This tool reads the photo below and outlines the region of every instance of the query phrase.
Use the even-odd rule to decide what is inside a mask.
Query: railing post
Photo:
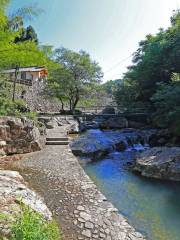
[[[19,67],[17,66],[16,65],[15,71],[15,75],[13,87],[13,92],[12,101],[14,102],[15,101],[15,97],[16,85],[17,80],[18,72]]]

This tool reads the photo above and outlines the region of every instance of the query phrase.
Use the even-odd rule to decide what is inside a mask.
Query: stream
[[[138,151],[143,150],[147,147],[147,143],[143,145],[142,143],[136,142],[124,151],[119,151],[113,150],[107,155],[100,160],[88,162],[81,158],[80,161],[86,172],[95,183],[101,191],[114,205],[123,215],[127,217],[130,223],[138,230],[148,237],[146,239],[157,240],[180,240],[180,183],[174,182],[154,180],[142,177],[130,171],[127,165],[133,161],[135,153]],[[93,137],[102,138],[104,144],[104,133],[99,130],[93,130]],[[112,140],[112,134],[115,138],[115,133],[111,131],[106,131],[106,139]],[[89,131],[82,137],[88,138]],[[128,133],[128,138],[131,134],[132,133]],[[134,136],[133,132],[132,136]]]

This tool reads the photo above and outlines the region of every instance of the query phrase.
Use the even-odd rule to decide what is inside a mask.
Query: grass
[[[16,219],[11,228],[12,236],[9,240],[61,240],[61,234],[57,224],[55,221],[46,221],[41,214],[38,213],[34,211],[29,207],[22,204],[21,205],[21,213]]]

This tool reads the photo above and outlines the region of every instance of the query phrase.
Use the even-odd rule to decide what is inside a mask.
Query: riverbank
[[[63,239],[70,240],[75,240],[80,239],[84,240],[89,239],[122,240],[120,239],[129,240],[141,240],[145,238],[133,228],[122,215],[118,214],[118,210],[105,198],[86,174],[80,165],[77,158],[72,153],[69,146],[46,146],[42,151],[33,153],[27,154],[24,159],[13,163],[10,167],[19,171],[32,188],[40,194],[44,198],[46,203],[49,208],[55,215],[57,220],[61,227],[63,234]],[[57,131],[61,131],[61,127],[57,127]]]

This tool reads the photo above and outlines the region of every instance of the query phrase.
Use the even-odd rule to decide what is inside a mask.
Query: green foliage
[[[33,28],[30,26],[24,29],[24,20],[28,19],[29,21],[33,16],[37,16],[39,10],[32,6],[26,7],[19,9],[8,16],[6,12],[8,4],[11,1],[5,0],[0,0],[0,72],[6,69],[17,67],[23,67],[35,65],[45,65],[49,61],[44,53],[37,44],[38,41],[37,36]],[[10,99],[10,84],[6,78],[5,74],[0,74],[0,115],[8,115],[21,116],[25,110],[26,106],[21,102],[16,101],[14,104]],[[32,118],[36,117],[31,113],[27,113],[28,117]],[[12,90],[12,83],[11,88]]]
[[[12,225],[12,236],[9,240],[60,240],[61,238],[59,230],[57,225],[55,221],[47,222],[49,221],[44,220],[43,216],[40,214],[34,211],[28,207],[22,204],[21,205],[21,213],[17,218],[16,222]]]
[[[43,10],[36,7],[38,6],[34,4],[34,5],[22,7],[23,8],[18,8],[17,10],[12,12],[8,17],[8,28],[9,28],[14,31],[18,30],[22,28],[23,28],[24,24],[24,20],[29,21],[29,20],[33,20],[33,18],[38,16]]]
[[[88,106],[86,107],[95,106],[104,106],[108,104],[110,103],[108,102],[112,102],[112,98],[111,94],[109,94],[106,88],[106,85],[104,84],[96,84],[92,87],[94,88],[90,87],[89,90],[87,87],[87,92],[84,98],[81,99],[78,105],[83,106]]]
[[[23,116],[27,117],[29,119],[36,121],[38,116],[39,115],[35,112],[26,112],[28,113],[24,113]]]
[[[124,76],[123,80],[123,84],[117,86],[113,94],[118,105],[122,105],[128,108],[132,108],[141,106],[155,111],[154,120],[155,124],[162,127],[170,127],[176,134],[180,134],[180,125],[179,121],[180,113],[180,104],[179,100],[180,88],[179,83],[180,77],[180,12],[179,10],[173,13],[171,20],[171,26],[166,30],[160,29],[158,33],[154,35],[150,34],[146,36],[146,39],[140,42],[138,50],[134,54],[133,61],[133,65],[129,67],[127,72]]]
[[[21,99],[17,99],[14,103],[11,99],[7,98],[0,97],[0,116],[8,116],[23,117],[27,117],[29,119],[33,120],[37,120],[37,113],[35,112],[29,112],[27,108],[27,104]]]
[[[28,26],[28,27],[24,29],[24,27],[21,31],[21,32],[20,36],[16,37],[15,39],[15,43],[29,41],[36,42],[34,43],[38,44],[38,38],[36,33],[33,27],[32,26]]]
[[[30,27],[26,29],[26,34],[25,41],[21,41],[16,44],[16,39],[21,38],[23,30],[23,20],[26,15],[35,15],[31,6],[26,8],[20,9],[9,17],[6,14],[6,8],[9,1],[5,1],[1,0],[0,4],[2,7],[0,13],[0,27],[0,69],[5,69],[15,67],[16,65],[21,66],[38,65],[42,65],[46,63],[46,57],[44,53],[40,50],[36,43],[37,41],[37,37],[33,31],[34,30]]]
[[[121,79],[118,79],[114,80],[110,80],[103,84],[104,88],[104,89],[107,93],[109,96],[113,96],[113,95],[117,88],[118,88],[122,85],[123,81]]]
[[[138,50],[134,54],[133,65],[129,67],[127,72],[124,77],[124,82],[129,84],[126,86],[132,85],[134,89],[134,95],[136,95],[136,101],[150,101],[151,96],[156,92],[157,87],[157,83],[170,83],[174,73],[180,73],[180,65],[179,61],[180,57],[180,25],[179,21],[180,17],[180,12],[178,11],[172,16],[172,25],[166,30],[160,29],[156,35],[148,35],[145,40],[140,42]],[[121,85],[120,90],[121,92]]]
[[[174,133],[176,135],[180,136],[180,120],[179,122],[180,116],[180,97],[179,99],[180,93],[180,82],[174,82],[170,84],[161,84],[158,89],[156,93],[152,96],[151,100],[152,100],[157,110],[157,111],[154,117],[155,124],[161,127],[169,127]]]
[[[100,83],[102,76],[101,68],[99,66],[95,61],[92,61],[89,54],[83,51],[77,53],[65,48],[55,49],[54,58],[56,63],[59,63],[55,67],[51,73],[48,84],[47,89],[48,94],[59,99],[62,104],[62,108],[65,101],[69,101],[70,110],[73,111],[81,98],[89,91],[91,91],[96,84]]]
[[[12,115],[16,114],[16,110],[14,104],[10,99],[6,98],[0,97],[0,116],[10,115],[14,114]]]

